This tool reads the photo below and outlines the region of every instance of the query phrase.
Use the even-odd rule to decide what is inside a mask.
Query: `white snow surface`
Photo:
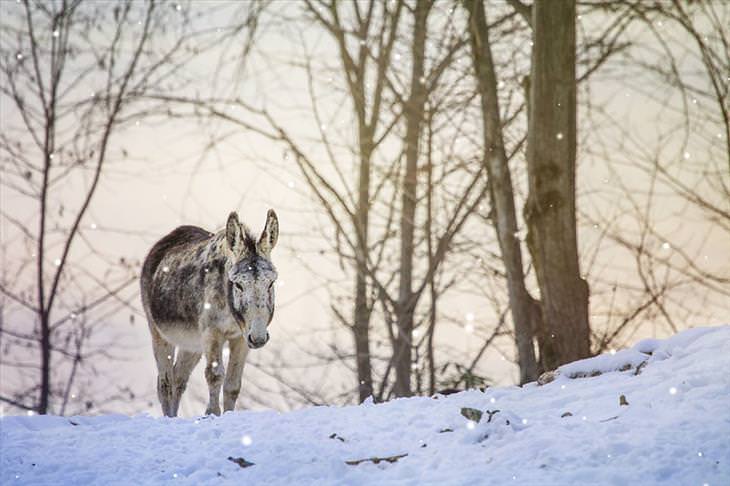
[[[63,484],[250,484],[323,485],[396,484],[647,485],[651,484],[730,486],[730,326],[691,329],[666,340],[646,340],[629,349],[562,366],[554,382],[547,384],[468,391],[446,397],[397,399],[387,403],[342,407],[314,407],[287,413],[246,411],[199,419],[117,415],[92,417],[8,416],[0,420],[0,484],[58,485]],[[459,413],[463,406],[499,412],[472,424]],[[345,461],[408,454],[394,463],[348,465]],[[255,464],[244,469],[228,459],[241,457]],[[600,372],[599,376],[571,379],[570,374]],[[620,395],[624,395],[629,405],[619,405]],[[636,376],[637,365],[647,362]],[[633,368],[618,372],[629,362]]]

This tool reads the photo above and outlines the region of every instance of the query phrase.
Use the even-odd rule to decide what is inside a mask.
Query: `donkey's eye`
[[[239,291],[243,291],[243,288],[241,284],[237,282],[235,282],[234,285]]]

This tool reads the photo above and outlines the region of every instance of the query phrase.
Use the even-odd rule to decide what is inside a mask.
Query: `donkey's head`
[[[265,227],[259,239],[255,240],[248,231],[241,225],[235,212],[231,213],[228,219],[225,232],[229,250],[230,266],[228,286],[227,290],[229,307],[237,321],[244,329],[248,346],[253,349],[259,348],[265,345],[269,339],[267,328],[273,317],[275,301],[274,283],[277,277],[277,272],[271,261],[271,251],[276,244],[278,237],[278,219],[274,211],[269,209]]]

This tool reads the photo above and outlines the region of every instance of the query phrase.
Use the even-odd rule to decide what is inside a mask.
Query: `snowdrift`
[[[250,484],[450,484],[525,484],[530,485],[613,484],[730,485],[730,326],[691,329],[666,340],[646,340],[629,349],[572,363],[559,369],[548,384],[465,392],[447,397],[399,399],[384,404],[343,407],[316,407],[288,413],[264,412],[239,412],[199,419],[110,416],[86,417],[4,417],[0,422],[0,484]]]

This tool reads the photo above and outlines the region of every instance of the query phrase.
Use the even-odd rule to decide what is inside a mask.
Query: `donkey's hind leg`
[[[201,358],[201,353],[186,351],[178,349],[173,371],[174,383],[172,404],[171,406],[173,415],[177,416],[178,411],[182,395],[186,388],[190,376],[193,370]]]
[[[162,411],[165,416],[174,416],[174,411],[172,410],[173,392],[173,368],[174,346],[166,341],[154,327],[150,325],[154,355],[158,370],[157,388],[158,396],[161,405]]]

